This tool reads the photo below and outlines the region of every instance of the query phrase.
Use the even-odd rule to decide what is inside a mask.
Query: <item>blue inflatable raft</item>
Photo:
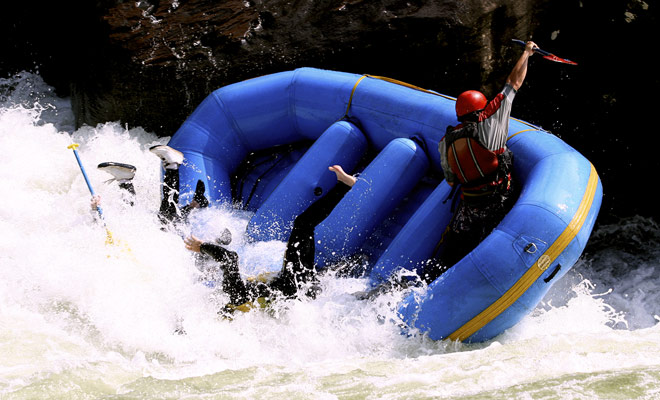
[[[185,153],[184,167],[180,169],[182,206],[191,201],[198,179],[206,184],[206,196],[214,203],[231,204],[254,212],[246,232],[254,241],[287,240],[296,216],[336,185],[336,177],[327,167],[339,163],[348,173],[359,173],[359,180],[315,231],[317,269],[357,256],[366,261],[368,276],[375,285],[401,268],[417,271],[432,255],[451,216],[451,202],[445,202],[451,188],[444,182],[437,147],[448,125],[456,124],[453,98],[385,78],[316,69],[304,68],[251,79],[221,88],[209,95],[173,135],[169,145]],[[491,339],[518,322],[538,304],[550,287],[574,265],[586,245],[601,204],[602,186],[593,164],[559,138],[525,122],[511,119],[509,145],[514,154],[514,172],[522,191],[513,208],[489,236],[457,264],[430,285],[424,295],[411,295],[399,305],[399,313],[410,331],[421,332],[436,340],[445,339],[475,342]]]

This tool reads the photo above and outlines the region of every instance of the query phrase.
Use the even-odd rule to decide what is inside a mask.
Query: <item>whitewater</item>
[[[543,399],[660,399],[660,229],[651,218],[631,217],[614,224],[597,225],[585,254],[565,277],[558,281],[540,305],[519,324],[489,342],[477,344],[432,341],[420,335],[402,335],[393,309],[403,293],[386,294],[374,301],[361,301],[351,294],[366,288],[367,280],[329,275],[322,277],[323,292],[315,299],[282,301],[269,310],[240,313],[230,320],[217,313],[228,297],[219,290],[203,283],[204,272],[183,244],[182,235],[194,234],[210,240],[226,227],[234,234],[230,248],[240,254],[242,272],[247,276],[271,269],[280,262],[285,246],[282,242],[248,243],[243,234],[250,215],[226,204],[196,213],[182,233],[162,228],[157,216],[160,199],[160,161],[148,148],[169,141],[143,129],[114,122],[76,128],[68,99],[59,98],[38,74],[22,73],[0,81],[0,192],[3,204],[0,208],[0,399]],[[134,206],[127,205],[115,182],[95,166],[106,161],[129,163],[138,168],[134,181],[137,196]],[[80,157],[95,191],[102,196],[105,227],[90,208],[90,194],[72,151],[66,147],[78,142]],[[106,229],[112,232],[114,243],[106,244]]]

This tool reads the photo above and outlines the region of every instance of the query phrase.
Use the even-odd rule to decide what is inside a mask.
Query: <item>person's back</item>
[[[536,46],[533,42],[528,42],[522,55],[517,62],[507,79],[504,89],[489,102],[481,92],[472,90],[464,92],[457,98],[456,112],[460,125],[448,127],[446,135],[439,143],[441,162],[446,181],[452,186],[452,198],[460,186],[460,200],[456,197],[451,201],[460,201],[437,249],[434,262],[430,263],[424,271],[424,280],[431,282],[466,255],[484,239],[497,225],[515,202],[515,191],[511,174],[512,170],[513,155],[506,145],[512,103],[516,93],[526,78],[528,59],[533,53]]]

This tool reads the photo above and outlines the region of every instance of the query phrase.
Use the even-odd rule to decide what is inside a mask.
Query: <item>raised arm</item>
[[[534,42],[528,41],[526,45],[522,55],[516,63],[513,69],[507,79],[507,83],[509,84],[517,91],[522,85],[526,76],[528,64],[528,60],[530,56],[534,53],[534,49],[538,47]]]

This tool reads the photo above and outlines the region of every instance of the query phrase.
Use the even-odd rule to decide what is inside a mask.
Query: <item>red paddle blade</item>
[[[566,59],[561,58],[556,56],[553,54],[547,54],[549,55],[544,55],[543,58],[552,61],[567,64],[573,65],[577,65],[577,63],[573,61]]]
[[[572,65],[577,65],[577,63],[567,59],[560,58],[549,52],[537,47],[533,50],[543,56],[543,58],[556,62]],[[524,47],[526,44],[526,42],[516,39],[511,40],[517,44]]]

